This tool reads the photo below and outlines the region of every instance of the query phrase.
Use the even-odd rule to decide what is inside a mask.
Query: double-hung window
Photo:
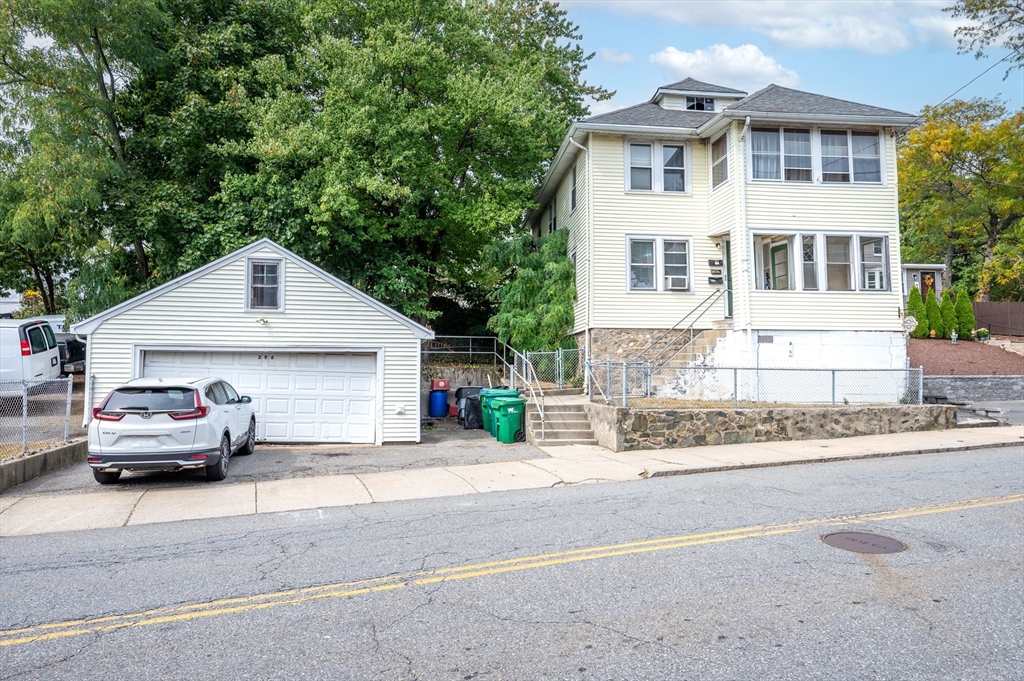
[[[649,191],[659,193],[685,193],[687,189],[686,167],[687,157],[687,146],[680,144],[650,143],[630,143],[627,148],[628,160],[627,191]]]
[[[846,236],[826,236],[826,257],[827,289],[831,291],[849,291],[854,290],[853,283],[853,264],[852,237]]]
[[[871,237],[859,236],[858,241],[861,266],[860,279],[860,290],[887,290],[886,275],[886,238],[881,236],[877,237]]]
[[[855,182],[866,182],[881,183],[881,145],[878,133],[867,133],[851,132],[851,143],[853,167],[853,178]]]
[[[570,206],[570,213],[575,210],[577,203],[577,174],[575,162],[571,170]]]
[[[803,290],[817,290],[817,267],[818,263],[817,258],[816,237],[813,235],[803,235],[801,238],[802,250]]]
[[[690,291],[690,243],[688,239],[657,237],[629,237],[627,245],[629,261],[629,291]]]
[[[711,144],[712,168],[712,188],[717,187],[728,180],[728,142],[727,135],[723,135],[716,140]]]
[[[249,274],[248,280],[248,310],[281,310],[283,301],[281,276],[283,265],[282,260],[259,260],[255,259],[248,261]]]
[[[810,129],[754,128],[751,135],[752,175],[754,179],[781,180],[803,182],[810,182],[812,178],[812,157],[811,134]]]
[[[556,213],[557,199],[555,199],[549,207],[548,212],[548,234],[553,233],[557,228],[557,217]]]
[[[653,157],[652,144],[629,144],[629,186],[631,190],[649,191],[653,190]]]

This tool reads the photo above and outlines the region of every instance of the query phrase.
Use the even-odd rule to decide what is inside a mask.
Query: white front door
[[[239,394],[251,397],[257,422],[257,440],[269,442],[374,443],[376,438],[377,406],[376,354],[369,353],[290,352],[258,351],[192,351],[148,350],[143,353],[142,377],[219,377],[231,384]]]

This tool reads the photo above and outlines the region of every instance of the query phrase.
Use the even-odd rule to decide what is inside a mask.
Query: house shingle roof
[[[715,112],[676,110],[665,109],[651,101],[604,114],[595,115],[582,120],[583,123],[598,123],[612,125],[625,125],[682,128],[696,128],[715,116]]]
[[[787,88],[772,84],[726,107],[725,111],[760,113],[871,116],[887,117],[898,116],[912,117],[913,114],[848,101]]]
[[[698,81],[692,78],[685,79],[668,85],[664,85],[659,89],[716,93],[745,95],[746,91],[737,90]]]

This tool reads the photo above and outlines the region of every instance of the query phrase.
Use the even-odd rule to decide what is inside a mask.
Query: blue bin
[[[439,390],[437,391],[431,391],[429,396],[428,413],[430,417],[437,418],[446,417],[448,414],[448,391]]]

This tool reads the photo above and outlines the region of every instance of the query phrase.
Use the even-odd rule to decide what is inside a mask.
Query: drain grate
[[[863,532],[839,532],[822,536],[822,540],[827,544],[838,549],[861,553],[876,554],[889,554],[904,551],[908,546],[894,539],[880,535]]]

